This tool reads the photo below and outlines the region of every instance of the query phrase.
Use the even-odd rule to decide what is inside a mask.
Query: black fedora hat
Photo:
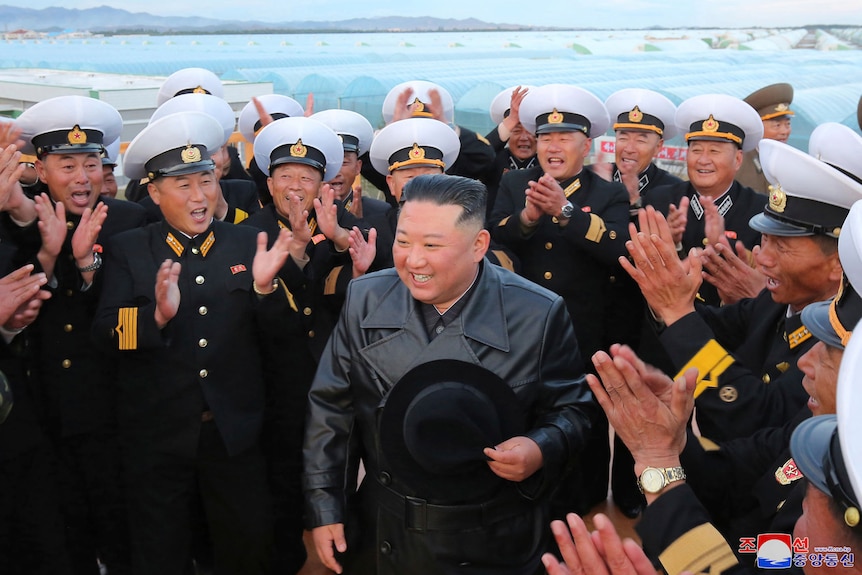
[[[379,434],[382,454],[394,477],[412,491],[412,495],[436,504],[480,503],[493,497],[505,481],[490,470],[483,449],[525,432],[525,417],[514,392],[500,377],[480,366],[456,360],[437,360],[417,366],[402,377],[388,395],[379,418]]]

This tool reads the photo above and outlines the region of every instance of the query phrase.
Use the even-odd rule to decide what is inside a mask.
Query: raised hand
[[[267,232],[260,232],[257,237],[257,247],[252,267],[253,280],[258,292],[267,293],[274,291],[272,287],[274,279],[290,254],[290,246],[294,234],[288,229],[281,229],[272,247],[267,250]]]
[[[178,280],[181,269],[181,264],[168,259],[161,264],[157,273],[155,288],[156,305],[155,314],[155,320],[157,325],[160,329],[165,327],[169,321],[175,317],[180,304],[181,296],[178,284]]]
[[[338,250],[342,251],[348,248],[349,231],[340,226],[337,219],[338,211],[338,206],[335,201],[335,197],[334,192],[329,184],[322,184],[320,197],[313,200],[317,221],[321,232],[331,241],[335,244]]]
[[[687,224],[687,218],[690,201],[689,197],[683,197],[680,201],[679,207],[672,204],[669,207],[669,211],[667,221],[672,234],[674,244],[680,244]]]
[[[648,207],[639,211],[640,232],[630,223],[631,239],[625,244],[633,262],[624,257],[619,258],[620,264],[638,284],[649,306],[668,326],[694,310],[695,297],[702,282],[700,262],[693,248],[691,256],[684,261],[680,261],[672,241],[670,228],[663,216],[652,207]]]
[[[349,252],[353,265],[353,279],[366,273],[376,257],[376,245],[377,233],[375,228],[370,228],[367,242],[358,227],[354,226],[349,234]]]
[[[41,287],[47,283],[47,278],[44,273],[32,274],[35,265],[28,264],[0,278],[0,324],[10,329],[21,329],[30,323],[36,316],[42,300],[50,297],[50,292],[45,291],[41,294]],[[31,309],[30,303],[35,304],[35,308]],[[16,321],[16,314],[20,316]],[[27,314],[30,310],[33,314]],[[11,325],[6,325],[11,321]]]
[[[719,296],[723,304],[732,304],[742,299],[755,297],[766,287],[766,277],[756,268],[751,265],[760,248],[756,245],[750,253],[741,241],[736,241],[735,251],[722,242],[714,245],[710,244],[700,253],[700,257],[703,269],[702,274],[703,279],[717,288]]]

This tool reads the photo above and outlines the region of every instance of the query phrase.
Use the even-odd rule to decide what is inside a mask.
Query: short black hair
[[[450,205],[460,206],[463,211],[456,223],[460,224],[470,222],[484,228],[487,198],[487,190],[484,184],[480,181],[464,177],[444,174],[425,174],[412,179],[404,186],[401,199],[401,204],[410,201],[427,201],[441,206]]]

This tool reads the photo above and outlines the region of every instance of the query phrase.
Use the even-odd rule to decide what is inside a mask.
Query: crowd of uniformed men
[[[409,403],[402,428],[385,414],[372,434],[362,413],[370,387],[381,394],[372,407],[394,411],[410,383],[389,381],[386,362],[413,367],[421,357],[400,357],[386,342],[401,336],[409,310],[363,315],[342,309],[351,279],[395,266],[408,241],[399,224],[399,208],[415,177],[443,173],[481,181],[486,189],[484,222],[491,241],[483,264],[503,267],[560,296],[578,344],[551,357],[582,375],[566,384],[595,394],[579,410],[590,423],[573,432],[553,419],[561,437],[549,442],[531,435],[545,451],[561,440],[574,458],[543,451],[544,468],[518,481],[521,497],[550,510],[532,530],[538,549],[590,571],[622,569],[611,557],[616,550],[642,572],[753,570],[753,556],[742,542],[761,533],[791,533],[802,515],[794,550],[829,532],[828,545],[859,547],[860,461],[847,457],[859,440],[852,421],[834,421],[839,363],[862,308],[854,288],[862,278],[862,215],[850,209],[862,196],[862,137],[842,124],[819,125],[805,154],[789,146],[793,90],[788,84],[771,85],[742,99],[717,93],[695,96],[676,106],[663,95],[645,89],[622,89],[604,101],[573,85],[517,86],[501,92],[490,106],[497,127],[485,137],[455,124],[453,100],[444,87],[418,80],[395,86],[384,101],[382,130],[350,110],[311,111],[287,96],[263,95],[244,106],[237,128],[255,148],[245,166],[228,142],[237,120],[214,73],[192,68],[174,73],[160,88],[157,112],[124,152],[123,173],[133,179],[119,200],[114,174],[123,119],[109,104],[69,95],[42,101],[0,127],[0,350],[0,570],[4,573],[144,574],[313,572],[321,562],[337,570],[347,544],[322,529],[347,522],[361,475],[355,461],[366,459],[365,495],[404,521],[404,531],[449,533],[445,556],[416,551],[414,539],[375,539],[359,573],[567,573],[554,556],[483,564],[482,552],[460,556],[459,537],[504,515],[480,475],[456,481],[443,505],[431,495],[448,481],[444,468],[460,455],[457,434],[413,423],[434,418]],[[372,380],[323,406],[326,380],[348,332],[326,346],[340,318],[392,334],[350,356]],[[549,545],[549,520],[586,512],[607,497],[608,486],[621,513],[639,520],[645,553],[620,543],[607,519],[595,520],[605,547],[594,549],[578,516],[552,526],[559,547]],[[394,441],[420,461],[419,450],[442,470],[406,480],[418,462],[381,470],[377,450]],[[680,132],[688,145],[684,181],[654,164],[665,140]],[[429,333],[426,348],[459,319],[463,303],[447,309],[416,308]],[[615,134],[615,162],[586,165],[595,136]],[[460,335],[507,349],[492,320]],[[457,407],[425,397],[422,409],[476,415],[461,387]],[[412,280],[420,284],[459,270],[456,262]],[[446,248],[443,232],[420,240],[427,251]],[[419,178],[410,197],[445,180]],[[790,569],[820,567],[803,552]],[[551,417],[530,399],[533,421]],[[617,430],[611,466],[608,422]],[[524,329],[507,339],[547,337]],[[384,199],[373,199],[361,182],[373,184]],[[557,393],[547,381],[538,394]]]

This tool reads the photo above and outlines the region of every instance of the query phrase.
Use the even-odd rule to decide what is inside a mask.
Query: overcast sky
[[[565,27],[638,28],[660,25],[671,27],[744,27],[748,26],[781,27],[811,24],[839,24],[862,25],[862,10],[857,0],[724,0],[709,2],[698,2],[694,0],[592,0],[545,0],[538,2],[522,0],[471,1],[457,0],[434,0],[430,2],[410,2],[386,0],[280,0],[208,0],[201,2],[178,2],[174,0],[76,0],[63,4],[55,0],[29,0],[21,6],[33,8],[62,5],[68,8],[85,8],[108,5],[134,12],[144,12],[164,16],[193,16],[197,14],[213,18],[280,22],[304,20],[322,21],[398,15],[411,16],[430,16],[461,19],[473,17],[487,22]]]

